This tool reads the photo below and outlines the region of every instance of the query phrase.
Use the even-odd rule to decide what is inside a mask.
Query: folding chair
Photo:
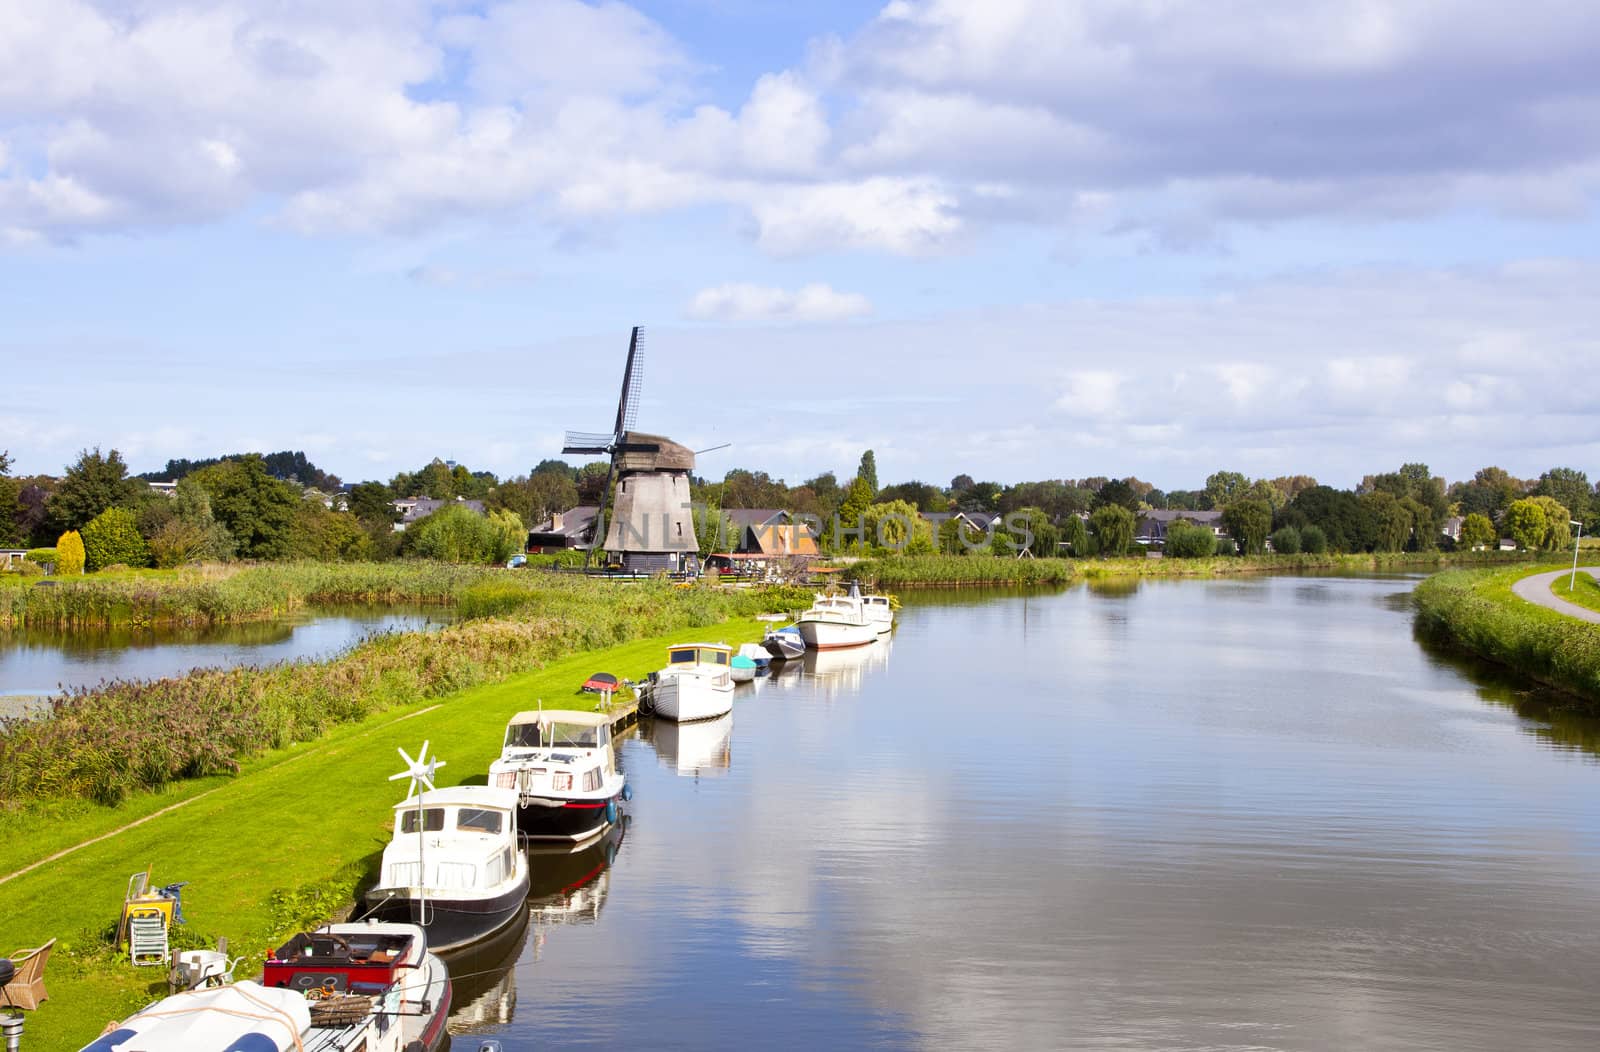
[[[133,965],[166,965],[169,958],[168,933],[165,915],[157,909],[139,909],[131,913],[128,920],[129,934],[130,960]]]

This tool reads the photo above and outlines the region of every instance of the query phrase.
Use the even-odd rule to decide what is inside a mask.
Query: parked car
[[[509,558],[505,564],[505,568],[520,568],[525,566],[527,561],[526,555],[522,554],[516,554]]]

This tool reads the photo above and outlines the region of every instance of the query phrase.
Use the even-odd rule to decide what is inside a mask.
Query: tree
[[[292,557],[326,562],[345,561],[371,561],[375,555],[373,537],[352,514],[329,510],[320,500],[308,499],[301,501],[296,511],[285,554]]]
[[[1313,477],[1305,475],[1279,476],[1271,480],[1270,485],[1285,496],[1286,501],[1291,501],[1302,492],[1318,485],[1317,480]]]
[[[1106,555],[1119,555],[1124,554],[1132,541],[1135,528],[1135,517],[1131,511],[1119,504],[1106,504],[1092,513],[1089,520],[1089,528],[1096,540],[1099,551]]]
[[[1522,481],[1514,478],[1501,468],[1490,466],[1478,470],[1470,482],[1460,483],[1452,487],[1448,495],[1460,505],[1460,513],[1464,515],[1481,514],[1496,521],[1510,503],[1519,498],[1527,487]]]
[[[1224,507],[1242,493],[1249,486],[1249,480],[1242,473],[1230,471],[1218,471],[1207,477],[1204,493],[1209,502],[1209,508]]]
[[[1213,556],[1216,550],[1216,538],[1212,529],[1179,519],[1169,524],[1163,553],[1168,557],[1181,558],[1201,558]]]
[[[1498,537],[1493,523],[1486,515],[1474,512],[1464,517],[1461,527],[1459,543],[1470,550],[1493,545]]]
[[[78,530],[108,508],[132,503],[140,491],[147,488],[138,480],[128,478],[127,467],[119,452],[113,448],[108,455],[102,455],[98,446],[91,450],[82,450],[76,463],[67,468],[66,473],[50,499],[50,511],[53,521],[65,530]]]
[[[1570,510],[1551,497],[1539,495],[1529,498],[1543,510],[1546,521],[1545,531],[1540,541],[1540,547],[1546,550],[1561,550],[1572,544],[1571,515]]]
[[[1022,508],[1005,515],[996,529],[992,545],[996,554],[1019,554],[1024,551],[1035,557],[1055,557],[1060,554],[1059,547],[1061,532],[1050,520],[1049,516],[1041,508]]]
[[[993,512],[998,510],[1003,488],[999,483],[990,481],[980,481],[957,493],[952,493],[952,497],[958,509],[967,512]]]
[[[1222,520],[1228,533],[1240,546],[1245,555],[1256,555],[1262,552],[1272,524],[1272,507],[1266,501],[1255,499],[1239,499],[1228,505],[1223,511]]]
[[[400,519],[400,514],[393,506],[394,495],[389,487],[380,482],[366,481],[353,486],[347,496],[347,505],[351,514],[364,523],[380,523],[392,524]]]
[[[875,498],[877,494],[879,485],[874,452],[870,448],[862,454],[856,477],[864,480]]]
[[[133,513],[125,508],[110,507],[84,526],[80,534],[85,551],[85,568],[92,573],[113,565],[141,567],[149,563],[149,552],[146,543],[139,533]]]
[[[579,503],[587,505],[599,505],[604,492],[609,471],[609,465],[602,461],[593,461],[579,467],[576,483]]]
[[[404,542],[410,553],[426,558],[455,563],[501,563],[512,554],[510,523],[505,521],[495,521],[460,504],[451,504],[408,527]],[[498,513],[514,521],[516,516],[503,512]],[[519,541],[526,541],[524,532]]]
[[[10,476],[12,461],[9,451],[0,451],[0,546],[15,547],[23,543],[23,533],[20,517],[21,508],[20,503],[21,483]]]
[[[847,487],[837,515],[838,522],[834,531],[824,531],[837,542],[852,546],[861,541],[848,531],[857,530],[864,521],[867,510],[873,501],[874,490],[868,481],[858,476]],[[865,539],[865,544],[872,544],[872,539],[869,534]]]
[[[1412,514],[1393,493],[1387,490],[1379,489],[1361,495],[1358,499],[1362,507],[1371,518],[1374,529],[1373,550],[1381,552],[1397,552],[1403,550],[1410,538],[1413,527]]]
[[[216,521],[222,524],[236,543],[238,554],[246,559],[279,559],[293,555],[293,526],[302,501],[295,487],[274,477],[267,471],[262,456],[249,454],[236,460],[225,461],[197,471],[191,476],[206,492]]]
[[[1118,505],[1132,512],[1138,512],[1141,501],[1134,488],[1125,480],[1108,480],[1094,495],[1094,507],[1101,507],[1113,504]]]
[[[864,515],[866,526],[866,544],[873,547],[912,554],[933,550],[933,543],[930,524],[921,517],[916,506],[903,500],[872,503],[866,509]]]
[[[1371,515],[1358,498],[1350,492],[1319,485],[1304,490],[1290,502],[1289,509],[1299,520],[1294,523],[1302,532],[1303,544],[1305,526],[1314,524],[1322,531],[1329,548],[1335,551],[1348,553],[1370,550],[1374,542],[1375,528]]]
[[[1272,548],[1276,554],[1290,555],[1298,553],[1301,549],[1302,538],[1298,530],[1292,526],[1284,526],[1274,531],[1271,536]]]
[[[1547,517],[1544,508],[1532,498],[1524,498],[1512,502],[1506,509],[1504,516],[1504,528],[1522,549],[1537,549],[1542,544],[1548,529]]]
[[[1592,489],[1588,481],[1586,473],[1578,469],[1563,467],[1554,467],[1543,473],[1534,489],[1534,495],[1551,498],[1569,511],[1572,520],[1586,521],[1590,513]]]
[[[938,487],[917,480],[884,487],[877,495],[879,502],[900,500],[911,504],[923,512],[941,512],[947,509],[948,500]]]
[[[1071,515],[1064,521],[1061,539],[1071,555],[1082,558],[1094,553],[1089,550],[1091,544],[1085,519],[1077,515]]]
[[[1328,539],[1322,528],[1314,524],[1310,524],[1300,529],[1301,551],[1312,554],[1325,554],[1328,549]]]
[[[78,531],[66,531],[59,537],[55,546],[56,550],[55,572],[59,576],[78,575],[84,572],[86,558],[84,544]]]

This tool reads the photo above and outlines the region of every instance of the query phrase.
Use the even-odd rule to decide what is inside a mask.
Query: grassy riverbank
[[[183,897],[193,939],[208,944],[227,934],[235,952],[249,955],[238,976],[258,967],[262,950],[293,931],[339,913],[369,880],[390,829],[391,808],[401,794],[386,778],[399,769],[396,746],[413,752],[427,738],[449,765],[441,771],[440,785],[481,783],[510,715],[542,698],[547,708],[572,701],[575,685],[597,668],[634,678],[662,664],[664,645],[682,637],[681,631],[552,660],[544,669],[441,695],[421,711],[377,713],[335,729],[321,740],[275,749],[244,763],[237,777],[204,779],[167,786],[160,794],[140,793],[109,809],[81,803],[46,823],[10,821],[0,876],[106,831],[115,834],[0,885],[0,910],[11,945],[35,945],[55,935],[60,941],[46,973],[51,999],[29,1018],[25,1047],[33,1052],[71,1051],[165,990],[164,973],[154,968],[133,969],[106,948],[101,934],[115,921],[127,875],[154,862],[157,881],[190,880]],[[732,644],[759,637],[760,624],[744,619],[720,625],[711,634]],[[174,804],[182,805],[134,827],[130,824]]]
[[[893,556],[864,560],[848,567],[844,574],[876,587],[1016,586],[1066,584],[1082,578],[1141,577],[1192,577],[1275,572],[1372,571],[1525,563],[1529,558],[1525,553],[1424,552],[1420,553],[1307,554],[1191,559],[1133,557],[1109,559],[1025,559],[943,555]]]
[[[1600,628],[1517,598],[1511,590],[1514,582],[1530,574],[1560,568],[1555,564],[1486,570],[1457,570],[1438,574],[1421,583],[1415,591],[1419,628],[1431,637],[1509,667],[1545,683],[1576,694],[1591,701],[1600,701]]]
[[[1551,583],[1551,593],[1558,598],[1600,613],[1600,578],[1584,573],[1581,568],[1574,579],[1567,576],[1560,577]]]
[[[150,681],[114,682],[57,697],[48,718],[17,724],[0,736],[0,814],[64,799],[89,799],[105,804],[175,781],[237,771],[241,762],[262,751],[317,738],[336,726],[537,668],[558,656],[786,607],[805,600],[783,591],[676,587],[659,581],[621,585],[582,578],[510,574],[462,591],[464,608],[497,617],[467,620],[437,632],[378,636],[329,661],[197,670],[183,676]]]

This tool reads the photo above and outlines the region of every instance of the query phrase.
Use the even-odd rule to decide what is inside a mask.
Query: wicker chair
[[[0,1000],[20,1009],[34,1010],[48,998],[44,982],[44,970],[55,941],[53,937],[39,948],[17,950],[9,956],[15,969],[12,979],[4,985]]]

